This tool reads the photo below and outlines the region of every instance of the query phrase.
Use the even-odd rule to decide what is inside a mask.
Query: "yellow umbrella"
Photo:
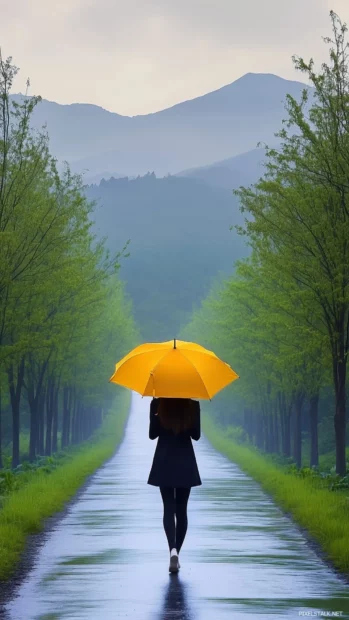
[[[124,386],[137,392],[144,396],[210,399],[218,392],[239,377],[229,365],[220,359],[211,351],[197,344],[174,339],[166,342],[142,344],[134,349],[116,364],[115,371],[109,381]]]

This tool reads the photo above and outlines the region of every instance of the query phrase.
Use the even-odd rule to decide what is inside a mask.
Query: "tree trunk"
[[[12,468],[14,469],[20,464],[20,444],[19,446],[20,438],[20,404],[21,392],[23,384],[25,364],[25,359],[23,356],[17,370],[17,381],[15,386],[14,378],[13,363],[7,368],[12,414]]]
[[[77,421],[76,438],[76,442],[79,443],[80,443],[81,439],[82,419],[83,416],[82,416],[84,408],[82,403],[80,403],[78,410]]]
[[[46,433],[45,452],[46,456],[50,456],[52,452],[52,430],[53,408],[53,382],[51,378],[48,381],[46,396]]]
[[[302,406],[304,398],[303,392],[296,395],[294,406],[294,433],[293,450],[293,454],[297,467],[301,469],[302,463],[302,443],[301,430],[302,432],[301,423]]]
[[[79,402],[75,396],[74,408],[73,417],[72,438],[72,443],[77,445],[78,441],[78,432],[79,418],[80,404],[80,400]]]
[[[254,412],[251,408],[249,411],[249,427],[248,431],[249,439],[250,443],[254,444],[255,426]],[[102,425],[103,414],[103,410],[101,410],[98,425]]]
[[[262,442],[261,449],[267,451],[265,452],[269,452],[269,443],[270,439],[269,430],[269,412],[266,398],[262,397]]]
[[[346,384],[346,362],[344,358],[344,347],[341,347],[343,355],[339,360],[335,359],[333,365],[335,392],[335,410],[334,421],[336,448],[336,473],[342,476],[346,475]]]
[[[270,449],[271,453],[275,453],[275,435],[274,416],[274,409],[272,404],[271,403],[270,412],[270,421],[269,425],[270,439]]]
[[[275,451],[276,453],[280,453],[279,432],[279,426],[278,422],[279,422],[278,408],[276,403],[275,402],[274,415],[274,431]]]
[[[270,454],[273,450],[273,443],[271,417],[271,413],[270,410],[266,416],[265,422],[266,438],[266,451]]]
[[[30,410],[30,452],[29,457],[31,461],[35,460],[37,448],[39,443],[38,439],[40,430],[39,412],[38,411],[43,382],[44,377],[48,363],[48,359],[39,366],[39,371],[37,381],[35,375],[35,362],[33,362],[30,355],[30,366],[28,370],[30,374],[28,389],[27,391]]]
[[[88,439],[91,433],[91,429],[93,412],[93,408],[92,407],[88,407],[84,409],[84,413],[82,421],[82,429],[83,433],[82,438],[84,440]]]
[[[70,415],[71,397],[70,399],[71,389],[65,385],[63,389],[63,406],[62,423],[62,427],[61,446],[63,450],[69,443],[70,429]]]
[[[318,445],[318,413],[319,393],[318,393],[310,397],[309,417],[310,419],[310,467],[318,467],[319,462]]]
[[[284,393],[281,394],[282,420],[282,445],[283,455],[287,458],[291,456],[291,418],[292,404],[287,406],[285,395]]]
[[[278,398],[279,409],[280,423],[281,443],[281,454],[285,455],[286,444],[285,437],[285,418],[284,411],[282,405],[281,393]]]
[[[72,427],[72,418],[73,396],[73,389],[69,388],[68,392],[67,405],[68,410],[67,415],[67,436],[66,434],[67,445],[70,445],[71,441]]]
[[[30,411],[30,431],[29,454],[29,459],[32,463],[36,457],[37,438],[38,432],[37,423],[37,399],[34,394],[34,390],[31,385],[28,389],[28,400]]]
[[[248,411],[246,407],[244,407],[243,418],[243,428],[245,432],[245,434],[248,434],[249,418]]]
[[[1,395],[2,397],[1,390],[1,384],[0,387],[0,470],[3,466],[2,455],[2,408]]]
[[[257,416],[257,424],[256,443],[257,447],[262,450],[264,449],[264,433],[263,422],[263,418],[261,413],[260,412]]]
[[[75,432],[75,421],[77,405],[76,392],[74,388],[72,388],[71,393],[71,405],[70,409],[71,425],[70,440],[70,444],[74,444]]]
[[[53,395],[53,418],[52,439],[52,453],[56,453],[58,449],[58,398],[59,386],[57,386],[55,390],[54,388]]]
[[[39,429],[38,427],[37,450],[38,454],[41,456],[45,454],[45,395],[45,389],[42,389],[38,404],[38,421]]]

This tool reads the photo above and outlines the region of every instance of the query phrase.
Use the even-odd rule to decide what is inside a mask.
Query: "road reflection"
[[[188,591],[187,593],[188,587],[181,577],[180,573],[169,576],[169,581],[165,591],[163,605],[157,620],[195,620],[194,612],[191,608],[189,602],[190,598]]]

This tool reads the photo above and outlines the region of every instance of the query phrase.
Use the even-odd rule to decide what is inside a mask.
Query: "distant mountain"
[[[193,309],[208,292],[213,279],[220,274],[226,276],[232,272],[234,260],[248,254],[243,238],[229,229],[231,225],[243,222],[237,199],[227,190],[210,186],[196,179],[175,177],[156,178],[153,173],[133,180],[127,178],[110,180],[85,188],[88,198],[97,202],[94,217],[94,231],[99,237],[106,236],[108,240],[108,247],[113,251],[121,250],[127,240],[132,239],[129,246],[130,256],[122,260],[120,274],[126,282],[126,288],[134,303],[134,310],[145,340],[167,340],[176,336],[181,325],[188,320]]]
[[[287,92],[298,99],[306,85],[299,82],[286,80],[271,74],[257,74],[249,73],[232,83],[211,93],[176,105],[160,112],[132,117],[121,116],[94,105],[84,104],[61,105],[44,100],[36,108],[33,115],[33,126],[39,128],[46,122],[50,138],[51,150],[58,159],[70,161],[73,171],[87,170],[90,177],[101,174],[105,171],[122,175],[135,175],[155,171],[158,176],[177,173],[181,170],[209,164],[254,149],[259,141],[270,143],[274,138],[274,133],[280,129],[282,120],[286,115],[284,108]]]
[[[197,179],[213,186],[231,190],[237,188],[242,185],[247,186],[255,182],[264,175],[265,171],[264,164],[266,160],[265,152],[265,148],[258,148],[236,156],[215,163],[208,166],[194,168],[177,173],[176,176]],[[275,144],[268,146],[277,146]]]

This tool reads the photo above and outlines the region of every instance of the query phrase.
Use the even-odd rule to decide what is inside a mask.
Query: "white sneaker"
[[[177,573],[179,568],[178,563],[179,565],[178,558],[177,549],[172,549],[171,552],[170,559],[169,572],[173,573]]]

